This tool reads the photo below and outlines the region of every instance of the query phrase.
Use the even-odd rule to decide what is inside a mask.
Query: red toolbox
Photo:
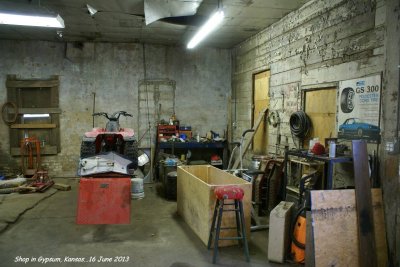
[[[130,224],[131,196],[131,181],[129,177],[122,178],[80,178],[77,217],[77,224]]]

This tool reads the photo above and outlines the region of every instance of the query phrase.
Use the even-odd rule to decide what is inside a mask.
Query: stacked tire
[[[168,173],[165,179],[164,186],[165,197],[170,200],[176,200],[177,198],[177,172],[175,171]]]
[[[130,167],[132,169],[137,169],[138,165],[138,151],[137,142],[135,141],[125,141],[123,155],[127,158],[132,161],[132,163]]]
[[[96,146],[95,141],[82,141],[81,145],[80,156],[81,159],[90,157],[95,156],[96,152]]]

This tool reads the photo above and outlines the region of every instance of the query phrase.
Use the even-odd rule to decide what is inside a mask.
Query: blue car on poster
[[[374,137],[379,136],[380,132],[380,128],[378,126],[374,125],[364,122],[357,118],[349,118],[344,121],[344,123],[339,126],[339,134],[343,136],[345,135],[349,136],[353,136],[361,138],[364,137]]]

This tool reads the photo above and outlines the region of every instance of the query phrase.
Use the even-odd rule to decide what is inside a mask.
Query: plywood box
[[[214,195],[214,189],[219,186],[226,185],[236,185],[242,188],[245,193],[243,201],[244,213],[247,234],[248,238],[250,234],[251,216],[251,202],[252,188],[251,183],[219,169],[209,165],[193,165],[191,166],[179,166],[177,172],[177,208],[179,214],[203,242],[207,246],[212,219],[216,199]],[[223,212],[223,218],[222,227],[236,227],[235,212]],[[221,237],[230,236],[236,236],[238,232],[235,229],[231,230],[221,230]],[[227,240],[219,241],[219,246],[227,246],[237,244],[237,241]]]

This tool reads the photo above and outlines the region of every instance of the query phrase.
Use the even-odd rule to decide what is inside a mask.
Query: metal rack
[[[321,162],[325,165],[324,171],[324,175],[326,183],[325,184],[324,189],[333,189],[333,173],[334,165],[337,163],[352,162],[352,156],[341,156],[332,158],[325,156],[320,156],[309,154],[308,151],[300,150],[289,150],[287,147],[285,150],[285,154],[284,177],[284,181],[285,189],[288,184],[288,168],[289,156],[295,156],[299,158],[302,158],[317,162]]]

